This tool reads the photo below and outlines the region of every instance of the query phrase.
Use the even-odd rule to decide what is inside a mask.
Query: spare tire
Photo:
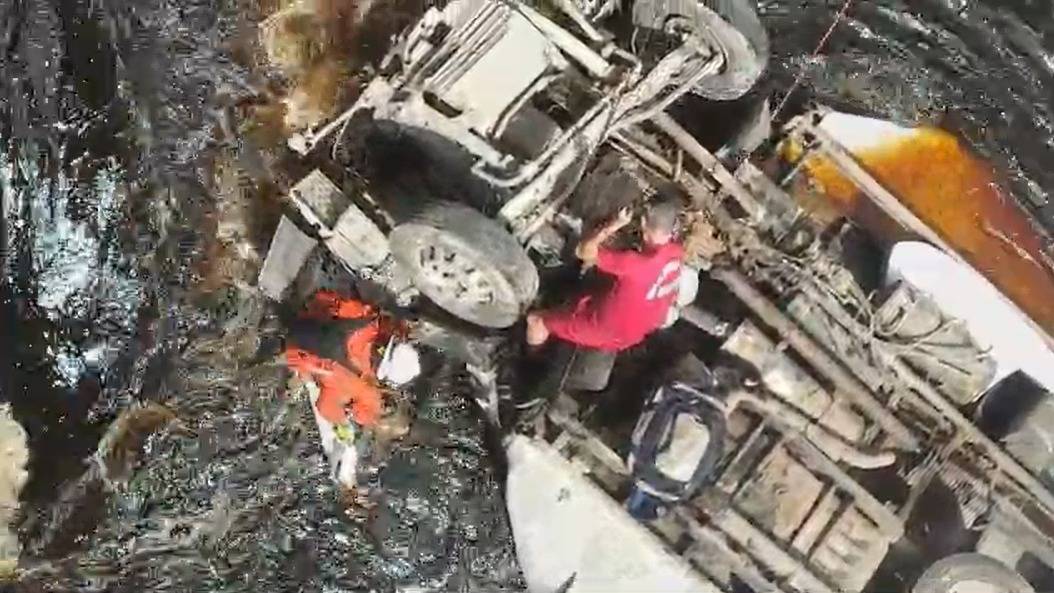
[[[977,553],[960,553],[945,558],[931,565],[922,575],[912,589],[912,593],[1035,593],[1033,587],[1019,574],[993,558]]]
[[[539,282],[537,270],[520,244],[496,221],[469,207],[454,202],[433,202],[406,222],[395,227],[389,235],[389,245],[394,258],[409,274],[415,286],[426,296],[445,310],[460,318],[484,327],[503,328],[515,324],[537,292]]]
[[[725,63],[720,73],[705,78],[696,85],[692,93],[708,99],[726,101],[740,98],[753,88],[767,66],[769,43],[767,34],[756,13],[753,0],[638,0],[633,6],[633,24],[642,28],[666,32],[687,27],[699,32],[700,36],[719,47],[724,55]]]

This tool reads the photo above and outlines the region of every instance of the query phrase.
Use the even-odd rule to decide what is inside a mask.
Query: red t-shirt
[[[617,251],[603,248],[598,252],[597,269],[615,277],[615,284],[608,293],[598,297],[596,305],[597,323],[610,329],[616,338],[620,338],[628,347],[641,341],[650,333],[661,326],[678,294],[683,249],[679,243],[670,242],[664,245],[640,251]]]
[[[636,345],[665,321],[668,311],[678,292],[683,250],[679,244],[669,243],[643,252],[600,249],[597,265],[599,269],[615,278],[614,286],[603,295],[586,295],[570,308],[549,312],[543,316],[544,323],[553,335],[572,344],[609,351],[618,351]]]

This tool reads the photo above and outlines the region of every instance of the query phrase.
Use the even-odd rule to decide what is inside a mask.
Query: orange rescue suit
[[[362,320],[362,324],[347,333],[344,343],[344,360],[329,359],[321,353],[310,351],[293,342],[286,346],[286,359],[288,367],[304,377],[313,379],[321,389],[316,405],[321,416],[332,424],[344,424],[348,418],[347,410],[350,405],[352,419],[361,426],[370,426],[376,423],[382,413],[382,394],[377,384],[371,360],[375,344],[382,334],[391,334],[393,329],[370,305],[327,291],[318,291],[308,304],[300,318],[317,321]]]

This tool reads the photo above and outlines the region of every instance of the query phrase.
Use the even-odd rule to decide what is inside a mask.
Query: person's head
[[[647,245],[663,245],[671,241],[675,232],[680,209],[676,203],[671,200],[661,200],[649,204],[642,218],[642,237]]]

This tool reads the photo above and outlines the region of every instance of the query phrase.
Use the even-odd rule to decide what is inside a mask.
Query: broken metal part
[[[711,276],[723,283],[764,322],[775,330],[808,362],[835,385],[856,406],[891,436],[899,447],[909,450],[919,450],[920,444],[914,433],[905,425],[856,378],[762,294],[738,271],[724,268],[712,271]]]
[[[897,375],[951,420],[957,429],[963,433],[965,440],[978,446],[989,456],[1000,470],[1013,480],[1019,484],[1042,504],[1048,514],[1054,517],[1054,496],[1049,489],[1018,462],[1011,457],[997,444],[981,431],[946,398],[921,377],[896,353],[884,352],[885,360]]]
[[[772,425],[789,434],[797,434],[806,439],[835,461],[842,461],[851,466],[864,469],[872,469],[889,466],[897,460],[895,454],[889,451],[875,452],[867,452],[846,441],[814,420],[772,397],[764,397],[745,390],[739,390],[729,395],[729,412],[741,405],[766,416]]]
[[[280,301],[286,289],[294,280],[318,242],[302,231],[287,216],[282,216],[272,240],[271,246],[260,272],[258,280],[258,287],[264,295],[273,300]]]

